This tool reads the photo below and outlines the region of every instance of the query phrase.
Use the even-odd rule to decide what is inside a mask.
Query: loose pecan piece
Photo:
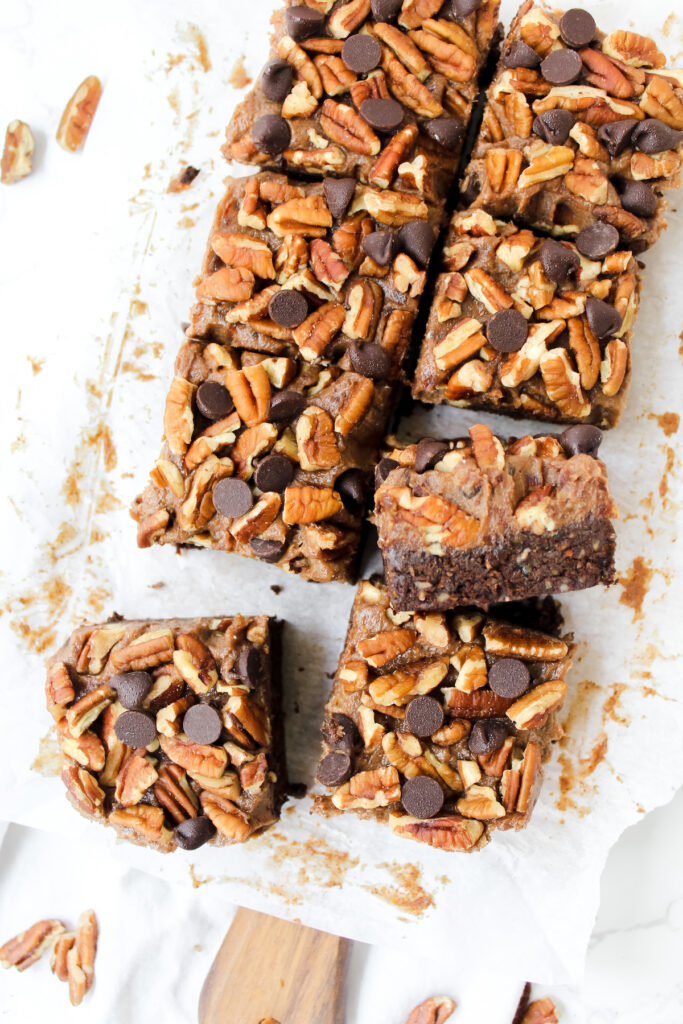
[[[88,133],[101,96],[102,88],[99,79],[95,76],[88,76],[79,86],[69,101],[62,115],[56,136],[58,144],[67,151],[75,152],[83,145]]]
[[[32,170],[32,158],[34,150],[34,139],[29,125],[19,120],[13,120],[8,126],[6,131],[4,147],[0,164],[0,181],[5,184],[15,183],[30,174]]]
[[[80,1005],[85,995],[92,986],[94,978],[94,963],[97,949],[98,935],[98,923],[94,910],[89,910],[80,915],[75,940],[66,953],[66,972],[71,1004],[75,1006]]]
[[[533,1001],[527,1009],[522,1019],[521,1024],[558,1024],[559,1020],[555,1005],[551,999],[546,997],[542,999]]]
[[[10,939],[0,947],[0,964],[3,968],[16,967],[19,971],[23,971],[39,960],[42,955],[51,944],[57,936],[65,932],[65,927],[62,922],[55,919],[47,919],[37,922],[29,928]]]
[[[443,1024],[452,1014],[456,1007],[456,1003],[448,997],[442,996],[440,997],[432,997],[424,1001],[412,1010],[405,1024]]]

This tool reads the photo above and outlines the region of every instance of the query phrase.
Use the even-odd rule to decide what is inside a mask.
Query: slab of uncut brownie
[[[49,663],[46,687],[47,707],[55,719],[65,762],[62,777],[70,802],[85,816],[114,827],[121,838],[165,852],[179,847],[192,850],[208,842],[219,845],[241,842],[277,821],[287,788],[280,689],[280,622],[266,616],[236,617],[127,621],[115,618],[103,624],[80,626]]]
[[[662,191],[679,185],[683,134],[683,69],[665,68],[665,58],[652,40],[631,31],[599,32],[591,15],[584,10],[553,12],[530,2],[523,3],[502,46],[500,63],[490,89],[481,129],[462,188],[469,200],[496,216],[514,217],[519,223],[569,237],[598,222],[617,228],[623,243],[640,251],[654,242],[664,227]]]
[[[230,160],[314,176],[350,176],[380,188],[393,188],[430,198],[445,199],[455,174],[478,87],[478,77],[498,36],[498,0],[307,0],[307,4],[291,2],[275,15],[272,54],[253,89],[232,116],[223,153]]]
[[[448,613],[396,612],[390,605],[388,591],[378,578],[360,583],[323,726],[323,754],[317,778],[330,792],[317,800],[317,809],[325,813],[350,810],[388,822],[396,834],[446,850],[474,850],[486,845],[493,829],[520,829],[527,824],[540,789],[543,763],[548,758],[552,741],[561,735],[554,714],[564,701],[567,687],[564,677],[571,663],[571,639],[538,631],[535,608],[510,605],[512,613],[522,613],[523,625],[467,606]]]
[[[197,303],[192,312],[190,330],[197,337],[234,344],[273,355],[289,355],[310,363],[334,363],[349,349],[346,368],[363,361],[362,346],[377,342],[389,347],[397,318],[404,328],[416,313],[425,282],[425,272],[442,220],[442,209],[416,196],[330,179],[325,182],[302,184],[278,174],[263,172],[252,177],[227,180],[227,190],[217,209],[200,278],[196,283]]]
[[[498,221],[482,210],[470,210],[453,216],[426,330],[413,385],[413,396],[428,403],[442,403],[564,423],[593,423],[605,429],[616,425],[625,404],[630,372],[630,342],[639,302],[640,276],[636,261],[629,249],[617,249],[619,235],[611,226],[601,224],[582,230],[575,243],[545,238],[506,222]]]
[[[427,437],[417,444],[391,447],[378,469],[379,484],[375,497],[375,516],[390,602],[395,610],[435,610],[453,608],[469,602],[483,608],[497,601],[519,600],[614,582],[615,533],[611,521],[618,514],[609,492],[605,466],[596,456],[601,431],[589,425],[572,426],[559,437],[528,435],[506,444],[480,423],[469,429],[470,440],[440,441]]]

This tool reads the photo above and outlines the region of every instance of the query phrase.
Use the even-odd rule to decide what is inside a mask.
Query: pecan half
[[[334,423],[334,430],[343,437],[349,436],[357,424],[362,421],[371,406],[375,392],[375,387],[371,379],[355,375],[349,374],[350,389],[347,393],[346,399],[336,415]]]
[[[294,234],[310,237],[323,237],[327,229],[333,225],[332,216],[322,196],[313,194],[306,197],[299,197],[291,199],[274,208],[267,218],[267,224],[270,230],[278,237],[283,238],[288,235]]]
[[[173,633],[170,629],[162,628],[146,631],[128,644],[113,651],[110,657],[111,666],[120,671],[145,670],[155,667],[172,659],[174,647]]]
[[[204,694],[218,683],[219,676],[215,660],[208,647],[194,635],[181,633],[177,635],[176,640],[177,649],[173,654],[173,662],[181,676],[196,694]]]
[[[105,765],[105,749],[99,738],[94,732],[87,730],[76,738],[71,735],[69,729],[67,721],[63,717],[58,725],[58,731],[60,746],[64,754],[82,766],[96,772],[101,771]]]
[[[602,49],[604,53],[632,67],[649,67],[660,68],[664,67],[666,59],[652,39],[629,31],[618,30],[607,35],[602,42]]]
[[[323,84],[324,92],[329,96],[333,97],[348,91],[357,80],[355,74],[347,68],[340,56],[333,54],[323,54],[314,57],[314,62]]]
[[[332,798],[332,802],[338,809],[371,809],[381,807],[386,807],[400,799],[401,789],[397,770],[393,767],[384,767],[374,770],[364,771],[353,775],[348,782],[337,788]]]
[[[45,919],[37,922],[29,928],[10,939],[0,947],[0,964],[3,968],[16,967],[19,971],[23,971],[39,960],[42,955],[55,939],[59,935],[65,932],[65,927],[62,922],[55,919]]]
[[[74,700],[75,693],[67,665],[61,662],[56,662],[49,667],[46,683],[46,697],[48,709],[56,721],[60,721],[65,715],[67,706]]]
[[[296,437],[301,467],[307,471],[312,471],[329,468],[337,464],[340,460],[341,456],[336,444],[333,421],[327,412],[317,406],[308,406],[296,422]]]
[[[306,524],[317,522],[331,517],[338,513],[343,508],[343,504],[337,492],[332,487],[316,487],[308,486],[300,486],[288,487],[285,492],[283,515],[283,520],[287,525]]]
[[[242,694],[230,697],[223,710],[224,726],[238,744],[250,750],[268,745],[269,733],[267,717],[263,709],[252,700]]]
[[[350,106],[328,99],[323,102],[320,120],[321,128],[330,139],[346,149],[362,155],[377,155],[381,148],[380,140],[360,115]]]
[[[443,1024],[452,1014],[456,1007],[456,1003],[448,997],[442,996],[440,997],[432,997],[424,1001],[412,1010],[405,1024]]]
[[[65,717],[70,735],[76,738],[81,736],[116,697],[115,690],[104,684],[86,693],[66,711]]]
[[[251,830],[247,817],[232,801],[215,792],[203,791],[200,796],[200,800],[203,811],[210,819],[218,831],[225,837],[233,842],[242,842],[248,838]]]
[[[67,957],[68,953],[73,947],[76,941],[76,933],[64,931],[57,935],[53,942],[50,957],[50,968],[52,972],[60,981],[64,982],[68,981],[68,972]]]
[[[88,76],[78,87],[65,108],[56,135],[57,143],[64,149],[71,152],[77,151],[83,144],[88,134],[101,96],[102,88],[99,79],[95,76]]]
[[[168,758],[182,768],[213,778],[219,778],[223,775],[228,762],[227,752],[221,747],[210,746],[196,743],[183,738],[161,736],[159,740],[161,748]]]
[[[211,247],[218,257],[229,267],[247,270],[254,276],[266,279],[275,279],[275,272],[273,264],[273,254],[266,243],[249,235],[230,232],[218,232],[211,237]]]
[[[71,1004],[75,1006],[80,1005],[85,995],[92,986],[94,978],[94,963],[97,949],[98,933],[98,923],[94,910],[89,910],[80,915],[74,943],[70,945],[66,955],[66,972]]]
[[[381,188],[389,188],[394,179],[400,164],[404,161],[414,144],[418,136],[418,130],[416,125],[409,125],[398,132],[389,140],[377,158],[368,175],[368,180],[371,184]]]
[[[233,520],[230,526],[230,532],[239,543],[247,543],[253,537],[262,535],[275,520],[280,510],[282,502],[279,494],[274,492],[263,493],[253,507],[244,515]]]
[[[605,357],[600,367],[600,375],[603,393],[608,397],[612,397],[619,393],[624,382],[628,365],[628,346],[618,338],[612,338],[608,343],[605,350]]]
[[[225,376],[225,385],[230,393],[239,417],[246,426],[254,426],[266,420],[270,403],[271,391],[270,382],[266,371],[261,363],[256,363],[239,370],[228,371]]]
[[[19,120],[13,120],[8,126],[6,131],[4,147],[0,164],[0,181],[5,184],[15,183],[30,174],[32,170],[32,158],[34,150],[34,139],[29,125]]]
[[[63,769],[61,778],[69,794],[77,805],[85,814],[96,817],[102,814],[103,804],[105,797],[104,791],[100,788],[95,779],[86,769],[74,766]]]
[[[143,838],[166,846],[172,841],[173,835],[164,825],[164,809],[148,804],[140,804],[133,807],[115,809],[109,815],[108,822],[118,830],[130,830]]]
[[[405,628],[380,632],[374,636],[365,638],[358,643],[357,648],[362,657],[374,668],[380,668],[413,646],[417,638],[416,630]]]
[[[588,416],[591,410],[591,406],[582,389],[578,372],[572,366],[567,350],[557,348],[545,353],[540,358],[539,366],[548,397],[561,411],[564,415],[580,419]]]
[[[422,820],[406,815],[391,815],[390,826],[395,833],[401,836],[425,843],[433,847],[449,851],[472,849],[480,839],[484,830],[484,825],[481,821],[454,816],[435,818]]]
[[[194,420],[192,408],[192,401],[196,386],[181,377],[175,377],[172,382],[167,396],[164,417],[164,435],[172,453],[178,455],[184,455],[192,439]]]
[[[497,801],[494,790],[487,786],[472,785],[468,790],[465,796],[457,801],[457,808],[459,813],[468,818],[484,821],[505,817],[506,812],[504,806]]]
[[[492,148],[487,151],[485,163],[487,183],[494,194],[502,196],[511,195],[517,184],[521,170],[523,158],[521,153],[516,150],[511,150]]]
[[[197,816],[198,802],[194,792],[183,769],[174,764],[160,766],[158,780],[154,786],[154,795],[157,801],[164,809],[171,819],[178,823]]]
[[[329,302],[322,305],[304,320],[293,332],[294,339],[304,359],[310,362],[314,361],[322,355],[329,344],[342,327],[345,319],[345,309],[340,303]]]
[[[502,656],[515,657],[525,660],[548,661],[559,661],[566,657],[569,651],[567,644],[563,641],[538,632],[497,622],[488,622],[483,629],[486,651]]]
[[[115,798],[122,807],[133,807],[141,801],[145,793],[156,781],[158,776],[151,757],[135,754],[127,759],[122,766],[116,779]]]

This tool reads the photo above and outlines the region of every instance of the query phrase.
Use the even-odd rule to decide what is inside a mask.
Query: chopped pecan
[[[237,412],[242,422],[248,426],[255,426],[263,422],[267,418],[271,394],[270,382],[266,371],[261,363],[256,363],[239,370],[228,371],[225,376],[225,385],[233,400]]]
[[[427,205],[420,197],[393,191],[379,191],[367,188],[362,195],[362,202],[364,207],[376,221],[384,225],[395,227],[408,223],[414,220],[427,220],[429,213]]]
[[[116,697],[115,691],[107,685],[103,684],[86,693],[66,711],[65,718],[70,735],[75,738],[79,737],[88,729],[104,710]]]
[[[240,226],[251,228],[258,231],[266,230],[266,211],[260,200],[259,184],[256,179],[245,181],[244,196],[238,212],[237,220]]]
[[[329,243],[321,239],[313,239],[310,249],[311,257],[311,265],[316,278],[322,283],[334,289],[339,289],[349,276],[349,270],[333,249]]]
[[[64,982],[68,981],[68,972],[67,957],[69,952],[73,947],[76,941],[76,933],[63,931],[57,935],[53,941],[50,956],[50,968],[52,972],[60,981]]]
[[[337,446],[334,434],[334,426],[331,418],[327,412],[317,406],[312,405],[306,408],[297,421],[296,428],[296,437],[301,467],[308,471],[330,468],[340,461],[341,456]]]
[[[645,180],[676,175],[681,165],[681,157],[675,150],[668,150],[655,155],[643,153],[633,153],[630,164],[631,174],[634,180]]]
[[[46,685],[46,696],[48,709],[57,723],[65,716],[67,706],[74,700],[75,692],[67,665],[61,661],[51,664],[48,670]]]
[[[385,22],[379,22],[373,28],[373,34],[389,47],[405,67],[417,77],[420,82],[424,82],[432,74],[432,68],[410,37],[395,26]]]
[[[96,675],[102,671],[112,648],[123,636],[126,628],[118,623],[113,623],[98,628],[90,634],[78,657],[76,668],[78,672]]]
[[[323,96],[323,86],[318,69],[306,52],[289,36],[284,36],[279,41],[277,47],[278,55],[289,63],[295,70],[300,80],[300,84],[304,84],[310,96],[317,100]],[[289,116],[283,112],[283,116]],[[314,111],[317,103],[313,107]]]
[[[101,96],[102,88],[99,79],[95,76],[88,76],[78,87],[65,108],[57,130],[56,137],[58,144],[64,149],[71,152],[77,151],[84,143],[89,131]]]
[[[274,208],[267,218],[267,224],[270,230],[279,238],[294,234],[311,237],[323,237],[327,229],[332,226],[332,216],[325,203],[323,196],[314,194],[306,197],[299,197],[291,199]]]
[[[474,354],[486,344],[486,339],[482,332],[482,323],[475,318],[467,317],[459,321],[438,344],[434,347],[433,354],[437,367],[442,370],[452,369]]]
[[[192,442],[185,457],[185,466],[188,471],[192,472],[208,459],[213,454],[235,443],[236,432],[241,425],[238,413],[234,412],[227,417],[214,423]],[[183,497],[185,492],[185,481],[176,466],[168,460],[159,460],[153,472],[155,484],[169,487],[177,497]],[[228,465],[224,458],[223,463]]]
[[[323,53],[314,58],[314,63],[320,76],[326,95],[334,97],[347,91],[357,81],[356,76],[344,63],[340,56],[336,54],[327,54]]]
[[[394,287],[402,294],[408,294],[412,297],[419,297],[423,292],[426,280],[426,271],[421,271],[415,262],[406,253],[400,253],[395,259],[393,267],[393,279]]]
[[[569,345],[574,355],[579,372],[581,385],[584,389],[589,390],[596,384],[599,375],[601,354],[598,341],[584,318],[572,318],[567,321],[569,336]]]
[[[37,922],[29,928],[10,939],[0,947],[0,964],[3,968],[16,967],[19,971],[23,971],[39,960],[42,955],[58,936],[66,931],[62,922],[55,919],[45,919]]]
[[[122,808],[117,808],[109,814],[107,821],[117,829],[130,830],[143,838],[165,846],[172,841],[173,835],[165,826],[163,809],[149,804],[140,804],[134,807]]]
[[[338,513],[343,507],[342,501],[336,491],[330,487],[296,486],[286,488],[283,513],[283,521],[288,525],[305,524],[317,522],[331,517]]]
[[[548,397],[561,411],[564,415],[577,418],[585,418],[591,412],[591,406],[582,389],[578,372],[572,366],[569,355],[565,349],[558,348],[545,352],[540,359],[539,366]]]
[[[354,105],[359,112],[363,102],[368,99],[386,99],[390,97],[386,82],[386,77],[383,71],[377,70],[371,73],[368,77],[359,81],[353,85],[349,91]]]
[[[509,699],[500,697],[488,689],[478,688],[468,694],[454,687],[447,687],[444,691],[444,705],[454,715],[463,719],[474,719],[496,717],[504,714],[511,702]]]
[[[432,734],[431,740],[438,745],[445,746],[450,746],[455,744],[470,734],[472,723],[465,719],[456,719],[451,720],[436,732]]]
[[[521,191],[541,182],[565,175],[571,170],[574,160],[574,150],[566,146],[547,146],[540,152],[530,154],[530,163],[522,172],[518,180],[518,186]]]
[[[373,338],[376,328],[382,301],[382,293],[378,283],[361,278],[352,282],[346,293],[346,302],[348,306],[343,326],[344,333],[351,339],[369,341]]]
[[[683,129],[683,102],[678,93],[670,82],[658,76],[653,76],[645,89],[640,101],[640,106],[649,115],[663,121],[671,127],[678,130]]]
[[[215,455],[210,455],[193,473],[190,480],[187,496],[180,508],[177,519],[178,525],[182,530],[188,533],[194,533],[206,527],[215,514],[212,494],[215,484],[220,480],[233,474],[234,466],[229,458],[218,459]]]
[[[437,13],[442,5],[438,0],[404,0],[399,20],[399,24],[408,29],[413,29],[420,25],[426,19],[430,19],[433,15]]]
[[[185,482],[182,474],[176,465],[168,459],[159,459],[150,473],[150,477],[153,483],[162,490],[167,488],[171,490],[174,495],[179,498],[183,497],[185,489]],[[197,461],[201,462],[206,455]]]
[[[171,819],[178,823],[197,816],[198,802],[184,770],[177,765],[171,764],[160,767],[157,781],[154,787],[154,795],[157,801],[164,809]]]
[[[535,785],[541,770],[541,751],[539,745],[531,740],[527,745],[523,760],[520,780],[515,798],[515,810],[520,813],[525,814],[531,809],[534,793]]]
[[[398,165],[398,175],[402,184],[409,189],[415,190],[422,194],[433,194],[433,190],[430,177],[430,166],[426,156],[424,154],[418,153],[411,162],[405,161]]]
[[[184,455],[192,438],[194,420],[192,408],[193,396],[197,387],[181,377],[175,377],[172,382],[167,396],[164,417],[164,435],[172,454]]]
[[[645,223],[640,218],[620,206],[607,205],[595,207],[593,213],[597,220],[604,221],[617,228],[625,238],[637,238],[645,231]]]
[[[464,278],[470,292],[486,309],[491,315],[504,309],[510,309],[513,305],[513,301],[504,289],[490,274],[478,267],[474,267],[469,271],[465,271]]]
[[[387,48],[383,48],[382,67],[386,74],[390,91],[398,102],[412,110],[420,117],[432,118],[440,116],[444,113],[444,108],[427,86],[421,82],[417,76],[408,71],[402,62]]]
[[[584,157],[577,157],[574,164],[574,169],[565,175],[564,183],[571,193],[584,199],[591,204],[602,205],[606,202],[608,195],[608,180],[597,161],[588,159]]]
[[[505,456],[501,442],[494,436],[489,428],[482,424],[476,424],[469,428],[469,434],[472,442],[473,454],[478,467],[484,471],[492,470],[497,471],[502,470],[505,465]]]
[[[612,397],[619,393],[624,382],[628,365],[628,347],[623,341],[617,338],[612,338],[608,343],[605,350],[605,357],[600,366],[600,376],[603,393],[608,397]]]
[[[144,670],[155,667],[172,659],[174,647],[173,633],[170,629],[162,628],[146,631],[123,647],[115,648],[110,657],[110,664],[119,671]]]
[[[119,804],[124,807],[136,806],[142,799],[145,793],[156,781],[158,776],[151,758],[138,754],[134,754],[125,761],[120,770],[116,781],[115,796]]]
[[[497,801],[494,790],[488,786],[471,785],[465,796],[457,801],[457,809],[464,817],[484,821],[505,817],[506,812],[504,807]]]
[[[382,707],[390,705],[405,705],[415,696],[429,693],[442,683],[448,671],[448,663],[444,661],[416,662],[407,670],[400,670],[377,678],[369,685],[368,692],[374,704]],[[372,656],[367,658],[369,663],[373,664]],[[379,634],[380,637],[387,634]]]
[[[481,821],[454,816],[425,819],[417,819],[407,815],[391,815],[390,820],[391,828],[396,834],[422,842],[434,847],[449,851],[472,849],[480,839],[485,828]]]
[[[316,171],[330,173],[341,170],[345,162],[344,152],[338,146],[334,145],[323,148],[306,150],[286,150],[283,155],[286,161],[296,167],[300,167],[307,171],[312,172]]]
[[[293,337],[304,359],[312,362],[321,356],[329,344],[342,327],[345,319],[345,311],[343,306],[336,302],[328,302],[323,304],[303,321],[293,332]]]
[[[204,813],[208,816],[218,831],[231,842],[244,842],[250,834],[250,827],[247,816],[229,799],[215,792],[203,791],[200,796],[201,805]]]
[[[399,166],[404,160],[414,145],[418,135],[417,125],[409,125],[398,132],[389,140],[377,158],[368,175],[368,180],[371,184],[384,189],[389,188],[393,181]]]
[[[471,693],[485,686],[488,681],[488,673],[486,660],[483,649],[478,644],[469,644],[461,647],[450,659],[451,664],[457,671],[457,676],[454,687],[464,693]]]
[[[159,709],[156,715],[156,730],[160,735],[171,736],[177,736],[182,730],[182,720],[185,713],[195,702],[193,695],[189,695],[177,699],[164,707]]]
[[[588,68],[590,73],[585,73],[585,80],[598,88],[603,89],[610,94],[618,98],[626,99],[634,96],[634,90],[632,84],[607,55],[599,50],[585,47],[578,52],[584,64]]]
[[[159,741],[161,748],[168,758],[183,769],[214,778],[220,778],[223,774],[227,765],[228,759],[227,753],[223,748],[195,743],[183,738],[161,736]]]
[[[29,125],[19,120],[13,120],[8,126],[6,131],[4,147],[0,164],[0,181],[5,184],[15,183],[30,174],[32,170],[32,158],[34,150],[34,139]]]
[[[366,661],[352,660],[347,662],[339,669],[338,676],[346,693],[353,693],[364,689],[367,684],[368,676],[368,669]]]
[[[176,639],[176,645],[178,649],[174,651],[172,656],[175,667],[181,676],[194,693],[201,695],[206,693],[217,684],[219,676],[215,660],[208,647],[194,635],[180,633]]]
[[[503,196],[512,194],[516,187],[520,175],[523,157],[520,151],[491,148],[486,152],[486,171],[487,181],[493,193]]]
[[[276,277],[273,262],[273,254],[266,243],[249,235],[230,232],[218,232],[211,237],[211,247],[216,254],[228,267],[248,270],[254,276],[266,279],[272,279]]]
[[[380,668],[399,655],[410,649],[415,643],[417,636],[416,630],[405,628],[380,632],[374,636],[365,638],[358,643],[358,650],[362,657],[374,668]]]
[[[253,507],[242,516],[234,519],[230,526],[230,532],[239,543],[247,543],[253,537],[262,535],[275,520],[280,510],[282,502],[280,495],[274,492],[263,493]]]
[[[87,730],[76,737],[71,736],[66,718],[62,718],[58,725],[58,732],[61,748],[64,754],[82,766],[96,772],[101,771],[105,765],[105,749],[99,738],[94,732]]]
[[[630,66],[637,67],[649,67],[660,68],[664,67],[666,59],[664,54],[660,52],[652,39],[629,31],[618,30],[607,35],[602,42],[602,49],[605,54],[617,59]]]
[[[223,710],[224,725],[235,741],[240,745],[250,750],[267,745],[269,740],[268,722],[264,711],[261,707],[244,695],[231,696]]]
[[[344,39],[361,26],[370,13],[371,5],[370,0],[351,0],[340,5],[328,19],[327,28],[330,34],[336,39]]]
[[[74,766],[63,769],[61,777],[63,782],[73,800],[84,813],[90,816],[101,816],[105,795],[104,791],[100,788],[95,779],[86,769]]]
[[[245,763],[239,770],[239,779],[242,790],[249,795],[254,795],[259,792],[263,787],[267,778],[268,766],[267,758],[265,753],[260,753],[252,760]]]
[[[263,422],[253,427],[249,427],[240,434],[232,453],[239,478],[245,480],[252,479],[254,468],[254,459],[271,448],[277,440],[277,429],[274,425],[267,422]]]
[[[332,802],[338,809],[371,809],[379,807],[386,807],[399,800],[401,791],[398,772],[392,767],[384,767],[374,770],[364,771],[353,775],[348,782],[337,788],[332,798]]]
[[[282,106],[281,112],[283,117],[290,119],[297,117],[310,117],[316,110],[318,105],[318,101],[311,91],[308,85],[305,81],[299,81],[293,87],[285,99]]]
[[[496,250],[496,259],[500,261],[511,270],[517,272],[521,271],[525,261],[535,243],[535,238],[532,232],[527,230],[522,230],[500,242]]]
[[[498,622],[489,622],[482,628],[485,641],[485,651],[503,656],[520,658],[524,660],[549,661],[560,661],[568,655],[568,648],[565,642],[535,631]]]
[[[334,420],[334,430],[343,437],[347,437],[358,423],[363,419],[371,405],[376,390],[371,379],[355,375],[348,375],[352,380],[351,386],[344,403],[339,410]]]
[[[196,295],[198,299],[219,302],[225,301],[240,302],[252,297],[254,286],[254,275],[248,270],[241,268],[222,267],[200,281],[196,288]]]
[[[356,111],[350,106],[328,99],[323,102],[320,121],[321,127],[330,140],[337,143],[350,151],[364,155],[377,155],[381,148],[380,140],[370,127]]]

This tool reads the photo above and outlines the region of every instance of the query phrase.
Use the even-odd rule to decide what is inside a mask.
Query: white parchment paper
[[[0,21],[0,123],[21,116],[36,133],[35,174],[18,185],[0,190],[0,316],[3,362],[0,376],[3,460],[2,548],[0,818],[71,836],[89,860],[103,853],[121,865],[209,892],[215,914],[237,902],[376,944],[390,945],[456,964],[458,976],[483,974],[559,983],[579,976],[596,907],[599,877],[607,852],[622,830],[648,810],[667,801],[683,779],[683,707],[676,659],[680,651],[680,475],[678,419],[683,381],[680,257],[683,219],[673,195],[669,230],[646,262],[642,306],[633,343],[633,381],[628,409],[621,426],[604,440],[602,451],[619,508],[619,585],[568,596],[562,601],[567,625],[579,643],[566,711],[568,724],[530,827],[519,834],[500,834],[481,854],[451,856],[393,837],[386,828],[345,816],[328,821],[309,815],[309,800],[290,802],[278,827],[243,847],[163,856],[116,842],[113,833],[81,819],[65,801],[59,780],[31,769],[35,761],[49,773],[53,743],[43,702],[44,660],[80,621],[105,618],[114,610],[128,617],[266,612],[287,619],[285,685],[291,780],[312,783],[319,750],[318,730],[354,592],[343,585],[315,586],[261,564],[214,552],[138,551],[127,509],[158,454],[164,398],[225,166],[218,152],[223,128],[240,93],[229,82],[239,56],[253,78],[265,59],[271,0],[132,3],[66,0],[58,5],[4,0]],[[606,2],[591,5],[602,28],[629,27],[654,35],[666,53],[682,62],[681,25],[670,12],[670,0]],[[53,134],[65,101],[82,77],[99,73],[105,89],[89,138],[78,156],[59,151]],[[455,435],[480,416],[443,408],[418,412],[403,432]],[[167,182],[188,161],[202,172],[186,193],[167,194]],[[483,417],[504,434],[509,421]],[[503,4],[506,25],[514,6]]]

